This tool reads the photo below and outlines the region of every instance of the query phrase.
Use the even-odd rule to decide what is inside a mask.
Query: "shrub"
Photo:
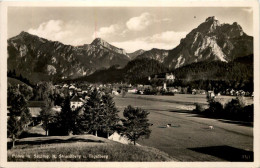
[[[197,113],[201,113],[205,110],[202,108],[202,105],[198,103],[195,103],[195,109],[192,111]]]
[[[154,89],[151,90],[150,88],[146,88],[145,90],[144,88],[144,94],[147,95],[156,95],[158,91],[157,91]]]
[[[208,108],[210,115],[217,116],[217,115],[220,116],[223,114],[223,107],[221,103],[213,100],[214,101],[210,101],[209,104],[209,110]]]
[[[195,104],[196,108],[193,111],[197,113],[200,113],[206,116],[211,117],[225,118],[226,119],[251,122],[253,121],[254,111],[253,113],[254,107],[253,109],[253,104],[251,105],[245,106],[245,101],[244,97],[237,97],[236,99],[232,99],[231,101],[226,104],[224,108],[222,104],[214,99],[208,99],[209,104],[209,108],[204,110],[200,104]]]
[[[242,113],[243,109],[243,107],[240,100],[238,99],[232,99],[231,101],[227,103],[225,107],[225,111],[229,118],[230,117],[235,118],[239,117],[237,115],[241,113]]]
[[[225,112],[226,116],[228,119],[232,119],[244,121],[253,121],[253,105],[245,106],[245,99],[242,97],[237,97],[236,99],[232,99],[229,103],[226,104],[225,108]]]

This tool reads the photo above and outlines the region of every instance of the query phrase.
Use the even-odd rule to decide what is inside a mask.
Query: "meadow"
[[[154,148],[150,147],[142,146],[126,145],[103,138],[90,135],[75,135],[71,136],[61,136],[39,137],[24,138],[19,140],[15,148],[8,150],[8,161],[53,161],[51,162],[70,161],[76,162],[83,161],[87,161],[96,162],[100,161],[104,162],[113,161],[154,161],[173,161],[174,159],[167,154]]]
[[[148,117],[149,121],[152,125],[150,128],[152,132],[149,139],[140,139],[138,142],[139,144],[156,148],[167,153],[174,158],[181,161],[249,161],[242,158],[243,154],[252,156],[253,148],[253,127],[245,125],[242,123],[228,120],[208,118],[193,113],[192,111],[195,107],[195,103],[200,103],[207,106],[207,102],[206,95],[177,94],[174,96],[159,96],[127,94],[126,97],[118,96],[114,97],[116,104],[120,111],[119,115],[123,118],[123,109],[129,104],[136,107],[140,107],[150,112]],[[236,97],[226,96],[220,96],[228,101]],[[252,102],[252,98],[246,98],[250,102]],[[171,124],[171,127],[167,127],[167,124]],[[215,129],[210,129],[209,126],[211,126]],[[224,152],[228,155],[223,155]]]

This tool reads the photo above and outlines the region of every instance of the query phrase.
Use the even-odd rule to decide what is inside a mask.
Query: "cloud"
[[[93,39],[97,37],[104,38],[108,38],[112,36],[117,35],[118,33],[122,28],[121,26],[117,24],[112,24],[114,25],[111,25],[107,27],[103,27],[99,28],[99,30],[98,31],[93,33],[92,37]]]
[[[80,45],[86,43],[86,35],[84,31],[87,28],[81,24],[77,21],[63,22],[65,21],[59,20],[50,20],[40,24],[37,28],[31,28],[28,30],[28,34],[29,33],[45,38],[49,40],[63,42],[61,43],[72,45]]]
[[[118,47],[123,48],[128,52],[133,52],[139,49],[149,50],[153,48],[166,49],[172,49],[177,46],[180,42],[180,40],[186,36],[187,32],[181,32],[167,31],[157,34],[155,34],[151,36],[140,38],[135,39],[126,41],[118,42],[114,42],[110,43]]]
[[[28,30],[29,33],[45,38],[56,41],[61,41],[67,36],[72,35],[72,32],[69,30],[63,30],[64,24],[65,23],[61,20],[50,20],[47,22],[45,22],[39,25],[39,27],[35,29],[32,28]]]
[[[140,31],[144,30],[149,26],[155,23],[166,22],[171,22],[171,19],[167,18],[160,19],[156,19],[155,16],[149,13],[145,12],[146,13],[143,13],[139,16],[130,18],[125,24],[123,23],[114,24],[107,26],[99,28],[97,31],[92,34],[92,37],[93,39],[98,37],[103,38],[108,40],[109,39],[117,38],[122,38],[130,36],[133,31]]]
[[[144,13],[143,13],[139,16],[130,18],[126,23],[126,25],[129,30],[136,31],[141,31],[145,29],[149,26],[155,23],[164,22],[171,22],[171,19],[167,18],[159,19],[155,19],[157,18],[153,15],[147,12],[146,12]]]
[[[165,32],[164,32],[157,34],[154,35],[149,38],[151,40],[149,41],[156,42],[172,43],[174,43],[175,44],[179,42],[181,38],[184,38],[186,36],[187,32],[179,32],[171,31],[167,31]]]
[[[153,23],[153,16],[151,14],[147,13],[142,13],[141,15],[137,17],[133,17],[129,19],[126,23],[127,28],[130,30],[135,31],[139,31],[143,30],[147,27]]]

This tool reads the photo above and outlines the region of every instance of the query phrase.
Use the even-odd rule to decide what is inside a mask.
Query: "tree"
[[[34,100],[40,100],[53,99],[54,91],[54,87],[51,82],[41,82],[37,83],[37,84],[34,89]]]
[[[109,137],[109,134],[113,133],[113,130],[114,132],[116,126],[120,120],[119,119],[118,112],[119,112],[115,105],[115,102],[114,102],[112,97],[107,93],[106,94],[102,96],[103,104],[104,102],[104,108],[103,127],[104,133],[105,131],[107,133],[107,137]]]
[[[23,131],[21,125],[17,116],[13,115],[12,115],[8,118],[7,127],[7,131],[8,137],[12,139],[12,144],[13,148],[15,146],[15,142],[18,137],[22,132]]]
[[[148,138],[151,132],[150,128],[149,130],[149,125],[147,117],[150,114],[147,111],[140,108],[135,108],[130,105],[129,106],[125,108],[123,114],[126,119],[124,119],[122,120],[123,124],[123,135],[124,135],[130,140],[136,144],[136,140],[137,140],[141,137],[143,137]]]
[[[43,128],[46,132],[46,136],[50,135],[49,134],[49,129],[50,125],[54,120],[55,114],[53,110],[52,111],[53,106],[53,102],[50,102],[52,101],[48,99],[46,100],[45,101],[45,105],[40,112],[40,117],[42,121],[42,126]]]
[[[33,89],[30,87],[26,85],[23,84],[19,86],[19,91],[22,93],[20,94],[24,94],[23,95],[27,101],[28,100],[33,96]]]
[[[15,142],[16,140],[19,136],[27,127],[31,121],[31,115],[28,108],[27,107],[27,102],[23,95],[19,92],[18,87],[14,87],[10,86],[8,88],[8,100],[7,100],[9,107],[10,105],[9,112],[9,116],[7,124],[7,131],[8,137],[10,137],[11,138],[13,143],[13,147],[15,146]]]
[[[91,94],[90,93],[90,97],[86,104],[84,106],[84,112],[83,116],[84,120],[82,124],[83,124],[87,132],[91,131],[95,132],[96,137],[97,135],[97,131],[101,128],[104,117],[104,106],[100,92],[95,88]]]
[[[62,104],[65,100],[65,98],[69,95],[65,96],[65,95],[60,89],[56,88],[55,87],[53,96],[54,104],[55,105],[61,106]]]
[[[68,135],[72,133],[74,134],[82,131],[79,130],[81,129],[80,122],[77,123],[77,118],[79,109],[76,109],[74,112],[70,107],[70,99],[68,96],[62,104],[62,109],[59,115],[58,116],[58,126],[59,132],[64,135]]]
[[[8,86],[8,90],[7,101],[8,106],[11,106],[10,113],[16,114],[18,116],[20,115],[22,111],[26,110],[27,106],[27,102],[25,98],[21,92],[20,92],[18,87],[16,86]]]

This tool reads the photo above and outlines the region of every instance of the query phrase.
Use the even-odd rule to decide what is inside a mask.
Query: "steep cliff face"
[[[127,64],[130,59],[125,53],[122,49],[119,49],[109,44],[101,39],[95,39],[91,44],[87,44],[82,46],[75,47],[70,45],[65,45],[59,42],[55,41],[50,41],[30,34],[26,32],[21,32],[18,36],[8,39],[8,69],[14,69],[28,77],[36,73],[43,75],[47,75],[59,78],[74,78],[90,74],[94,72],[99,69],[106,68],[116,64],[122,67]]]
[[[143,57],[155,59],[163,63],[168,67],[173,69],[189,64],[206,60],[210,61],[219,60],[224,62],[228,62],[233,60],[239,57],[248,55],[253,53],[253,37],[249,36],[245,33],[243,31],[240,25],[239,26],[236,22],[231,25],[229,24],[222,24],[214,17],[208,17],[206,21],[201,24],[196,28],[191,31],[185,38],[181,40],[179,45],[173,49],[159,53],[160,50],[154,49],[148,51],[137,57]]]

